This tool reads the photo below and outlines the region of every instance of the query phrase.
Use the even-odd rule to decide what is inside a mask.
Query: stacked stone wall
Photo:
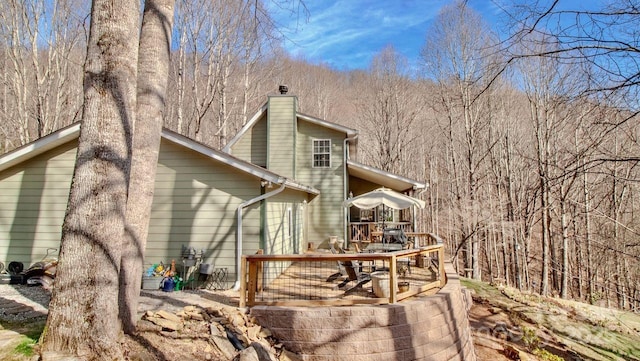
[[[437,294],[419,297],[388,305],[368,305],[329,307],[288,307],[256,306],[251,309],[251,314],[257,318],[260,324],[270,329],[288,350],[299,353],[304,361],[334,361],[338,360],[361,361],[417,360],[430,361],[476,361],[468,318],[471,299],[461,286],[458,277],[453,271],[451,264],[446,264],[447,283]]]

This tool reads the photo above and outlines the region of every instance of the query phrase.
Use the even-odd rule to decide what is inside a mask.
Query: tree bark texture
[[[136,123],[133,139],[133,154],[126,217],[127,224],[120,271],[120,291],[119,295],[120,313],[124,331],[130,334],[135,332],[137,309],[146,243],[153,199],[155,180],[165,106],[170,59],[171,33],[175,0],[146,0],[139,46]]]
[[[132,126],[134,119],[139,17],[139,0],[95,0],[92,5],[90,33],[85,67],[84,90],[84,110],[75,169],[63,227],[60,257],[43,343],[43,351],[67,352],[90,360],[112,360],[123,358],[118,344],[121,328],[118,319],[118,280],[125,215],[130,163]]]

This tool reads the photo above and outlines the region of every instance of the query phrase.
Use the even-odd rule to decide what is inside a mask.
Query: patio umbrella
[[[395,209],[405,209],[413,206],[417,206],[420,208],[424,208],[426,204],[422,200],[405,195],[387,188],[383,187],[348,199],[342,204],[347,207],[352,205],[362,209],[371,209],[381,205]]]
[[[361,209],[371,209],[383,205],[383,219],[382,226],[384,230],[384,216],[385,206],[395,209],[405,209],[414,206],[421,208],[425,207],[426,203],[422,200],[405,195],[387,188],[383,187],[348,199],[343,202],[343,206],[348,207],[353,205]]]

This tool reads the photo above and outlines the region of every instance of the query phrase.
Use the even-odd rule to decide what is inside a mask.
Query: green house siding
[[[48,248],[58,249],[61,237],[61,231],[67,204],[75,160],[77,145],[74,141],[47,153],[33,158],[0,173],[0,185],[2,192],[0,199],[0,261],[7,263],[13,261],[21,262],[27,267],[45,257]]]
[[[260,191],[259,179],[247,175],[229,166],[212,162],[207,158],[170,143],[163,143],[159,159],[148,241],[145,256],[145,265],[173,259],[180,261],[183,246],[205,251],[205,263],[212,263],[217,267],[227,267],[231,275],[235,275],[237,207],[244,201],[258,196]],[[258,246],[260,237],[260,216],[259,205],[254,205],[243,210],[243,227],[244,251],[254,253]]]
[[[345,169],[344,152],[344,133],[334,131],[328,128],[299,120],[298,125],[297,150],[297,180],[303,184],[307,184],[319,190],[321,195],[309,204],[308,217],[308,240],[318,245],[327,241],[330,236],[344,237],[345,224],[344,209],[342,205],[344,198],[344,173]],[[331,168],[313,168],[313,154],[312,147],[314,139],[331,139]]]
[[[228,268],[230,281],[235,278],[236,234],[237,207],[244,201],[260,195],[260,180],[170,142],[163,140],[161,146],[147,247],[145,253],[145,265],[176,260],[180,265],[182,246],[205,250],[205,262]],[[46,254],[47,248],[59,249],[63,222],[66,209],[77,149],[77,142],[73,141],[0,173],[0,186],[3,190],[0,204],[0,262],[21,261],[27,266],[42,259]],[[261,226],[260,221],[260,203],[243,209],[243,253],[255,253],[260,247]]]
[[[267,114],[268,120],[267,130],[268,138],[267,168],[272,171],[288,178],[295,179],[295,170],[296,134],[295,97],[291,96],[273,96],[269,97]]]
[[[231,153],[236,157],[262,167],[267,167],[267,118],[264,114],[261,119],[258,120],[254,126],[250,128],[248,132],[232,146]]]
[[[303,202],[307,197],[302,193],[286,190],[276,196],[269,198],[265,201],[265,234],[264,249],[266,254],[296,254],[305,251],[306,244],[303,238],[303,232],[304,211]]]
[[[301,193],[286,190],[281,193],[273,197],[269,198],[265,201],[265,224],[264,228],[265,238],[263,249],[266,254],[299,254],[304,252],[306,245],[303,234],[304,216],[304,201],[307,196]],[[285,269],[290,265],[290,262],[283,262],[279,263],[272,263],[265,265],[264,274],[265,283],[268,284],[278,276]]]

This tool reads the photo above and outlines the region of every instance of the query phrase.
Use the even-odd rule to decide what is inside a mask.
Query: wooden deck
[[[248,262],[246,268],[248,272],[245,295],[248,306],[257,305],[335,305],[392,303],[399,300],[432,290],[442,286],[444,275],[439,268],[439,263],[430,261],[435,257],[427,258],[427,252],[419,250],[407,250],[398,252],[382,253],[331,254],[327,252],[316,252],[295,256],[247,256]],[[408,282],[409,291],[396,293],[393,297],[378,297],[374,292],[374,281],[368,281],[356,287],[358,280],[349,280],[346,272],[340,273],[339,262],[356,262],[360,264],[359,270],[363,275],[361,280],[365,280],[380,272],[394,272],[397,283]],[[430,255],[441,250],[442,246],[432,246]],[[275,275],[270,279],[269,274]],[[253,288],[254,292],[247,292]],[[396,263],[391,263],[392,258]]]

